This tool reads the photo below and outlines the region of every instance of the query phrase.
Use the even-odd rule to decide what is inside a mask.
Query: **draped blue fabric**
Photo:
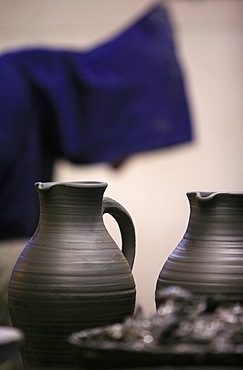
[[[192,127],[182,71],[176,53],[170,20],[166,9],[157,5],[124,31],[110,40],[88,51],[66,50],[43,48],[16,50],[0,55],[0,62],[0,238],[31,236],[37,224],[39,208],[36,192],[33,185],[37,181],[51,181],[54,161],[59,158],[64,158],[76,163],[83,164],[106,162],[114,166],[125,158],[135,153],[166,147],[190,141],[192,137]]]

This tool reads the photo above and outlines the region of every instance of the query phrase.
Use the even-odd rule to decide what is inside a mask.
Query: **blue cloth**
[[[155,6],[123,32],[106,42],[88,51],[60,50],[46,48],[17,50],[3,54],[0,58],[0,238],[31,236],[37,224],[39,211],[37,195],[33,185],[37,181],[51,181],[54,161],[61,157],[80,164],[103,162],[115,165],[133,153],[156,149],[190,141],[192,137],[192,128],[182,72],[177,59],[171,24],[166,9],[160,6]]]

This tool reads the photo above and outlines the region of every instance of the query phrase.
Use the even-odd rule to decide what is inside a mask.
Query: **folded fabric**
[[[1,208],[0,219],[0,238],[31,236],[37,224],[39,209],[37,196],[33,185],[37,181],[51,181],[54,162],[58,158],[64,158],[80,164],[88,164],[100,162],[115,164],[132,154],[190,141],[192,137],[192,127],[182,71],[177,58],[169,15],[163,6],[155,6],[123,32],[104,43],[88,51],[60,50],[46,48],[18,50],[2,54],[0,60],[0,201]]]

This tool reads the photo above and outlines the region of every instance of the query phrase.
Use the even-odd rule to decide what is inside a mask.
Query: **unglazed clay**
[[[168,258],[159,274],[156,287],[156,303],[159,289],[171,285],[175,285],[180,286],[188,290],[197,295],[203,295],[220,296],[222,301],[229,302],[243,302],[243,193],[229,193],[191,192],[187,194],[190,205],[190,215],[187,229],[182,239],[179,244]]]
[[[25,341],[21,349],[21,354],[25,365],[29,367],[69,367],[74,368],[72,347],[67,342],[68,335],[74,331],[121,321],[127,316],[134,312],[136,292],[134,280],[131,270],[133,265],[135,253],[135,232],[132,220],[127,211],[118,203],[110,198],[102,198],[107,184],[102,182],[39,183],[35,185],[39,195],[40,203],[40,214],[39,223],[35,233],[23,250],[13,270],[9,285],[8,296],[10,312],[13,325],[22,329],[25,335]],[[120,228],[122,241],[122,250],[117,246],[105,227],[103,220],[103,213],[110,213],[116,220]]]

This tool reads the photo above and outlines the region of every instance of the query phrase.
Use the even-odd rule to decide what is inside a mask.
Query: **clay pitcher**
[[[160,288],[171,285],[175,285],[180,286],[189,290],[196,295],[200,295],[205,294],[209,296],[218,297],[225,302],[243,302],[243,193],[227,193],[191,192],[187,194],[190,206],[190,214],[187,229],[182,239],[179,244],[168,258],[160,272],[157,282],[155,295],[157,304],[159,292]]]
[[[133,265],[135,253],[135,232],[132,220],[127,211],[117,202],[110,198],[102,198],[108,184],[101,182],[83,182],[43,183],[39,182],[35,184],[40,199],[40,212],[39,223],[35,233],[23,250],[13,270],[9,285],[8,296],[10,312],[13,325],[22,329],[25,335],[24,346],[20,349],[24,365],[30,368],[42,368],[57,367],[75,368],[73,349],[67,342],[67,338],[72,332],[86,328],[104,325],[122,321],[126,316],[134,313],[136,291],[134,280],[131,270]],[[114,217],[120,228],[122,243],[121,249],[117,246],[104,225],[103,218],[103,213],[108,213]]]

